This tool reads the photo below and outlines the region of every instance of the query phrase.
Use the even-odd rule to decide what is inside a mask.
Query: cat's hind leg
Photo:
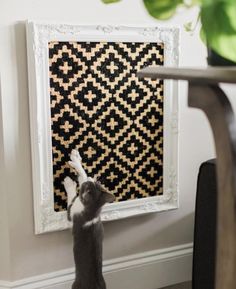
[[[78,150],[73,149],[70,156],[71,161],[69,161],[69,165],[75,169],[78,174],[78,179],[80,187],[82,184],[83,183],[87,181],[88,179],[87,175],[82,165],[82,159],[80,155]]]

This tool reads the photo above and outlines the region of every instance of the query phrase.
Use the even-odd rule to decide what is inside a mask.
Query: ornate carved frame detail
[[[162,42],[164,45],[164,66],[174,66],[178,65],[179,50],[179,28],[144,27],[100,26],[83,26],[73,25],[51,24],[27,22],[27,30],[28,61],[29,81],[30,115],[32,156],[33,183],[34,205],[35,233],[38,234],[53,231],[67,229],[70,225],[67,220],[66,212],[54,212],[54,205],[51,146],[50,112],[49,93],[48,54],[48,41],[103,41]],[[178,84],[170,80],[164,81],[164,168],[164,191],[163,195],[127,201],[106,205],[102,213],[102,220],[107,221],[114,220],[131,216],[174,209],[178,208]]]

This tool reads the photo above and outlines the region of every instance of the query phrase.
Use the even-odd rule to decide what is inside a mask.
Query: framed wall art
[[[143,27],[79,26],[75,25],[27,22],[27,33],[30,111],[35,227],[36,234],[68,228],[70,225],[67,220],[67,196],[62,182],[67,175],[75,179],[75,172],[69,167],[68,163],[72,149],[78,149],[81,155],[84,167],[90,177],[98,177],[108,190],[114,193],[116,201],[105,206],[102,213],[102,220],[107,221],[148,213],[178,208],[178,88],[177,83],[170,81],[139,79],[136,74],[142,68],[152,65],[178,65],[179,43],[179,28]]]

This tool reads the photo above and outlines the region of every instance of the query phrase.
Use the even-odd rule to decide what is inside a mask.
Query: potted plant
[[[180,7],[184,7],[187,9],[196,5],[200,6],[198,19],[200,20],[202,25],[201,30],[201,37],[208,47],[208,63],[211,65],[236,65],[236,0],[143,0],[145,7],[151,16],[159,20],[166,20],[172,17]],[[101,0],[105,3],[115,3],[123,0]],[[187,23],[184,27],[188,30],[192,30],[192,23]]]

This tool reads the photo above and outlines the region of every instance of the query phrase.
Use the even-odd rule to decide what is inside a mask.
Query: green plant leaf
[[[236,33],[236,2],[232,3],[229,3],[225,5],[225,11],[228,18],[231,26],[235,31]]]
[[[226,3],[230,4],[230,3],[234,4],[235,2],[235,0],[201,0],[202,4],[206,6],[207,5],[211,5],[215,4],[214,5],[218,3],[218,4],[221,3],[226,4]]]
[[[103,3],[108,4],[119,2],[122,0],[102,0]]]
[[[183,4],[183,0],[143,0],[145,6],[150,15],[157,19],[161,20],[165,20],[170,18],[175,14],[176,10],[179,5]]]
[[[201,10],[201,16],[202,28],[207,40],[208,45],[220,55],[232,61],[236,62],[236,25],[235,14],[236,5],[234,1],[230,0],[203,0],[203,4]]]

